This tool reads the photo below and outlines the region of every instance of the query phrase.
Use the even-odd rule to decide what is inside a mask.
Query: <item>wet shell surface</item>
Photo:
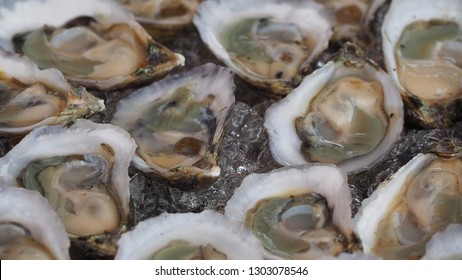
[[[422,259],[437,259],[441,260],[446,259],[462,259],[462,224],[451,224],[443,231],[435,233],[430,240],[426,245],[426,252]]]
[[[58,216],[49,205],[47,200],[42,197],[38,192],[5,185],[1,184],[0,189],[0,259],[4,260],[13,259],[69,259],[69,250],[70,242],[68,236],[62,223]]]
[[[459,117],[462,106],[462,0],[425,1],[405,0],[403,1],[393,1],[382,25],[383,49],[385,63],[391,76],[402,92],[402,96],[409,114],[415,122],[424,127],[448,127]]]
[[[27,58],[4,50],[0,46],[0,93],[1,97],[0,106],[0,134],[9,135],[25,134],[34,128],[45,125],[51,125],[65,122],[82,117],[87,117],[97,112],[104,110],[104,102],[90,94],[82,87],[73,86],[67,82],[61,73],[55,69],[40,70],[37,65]]]
[[[235,220],[243,223],[258,237],[265,248],[265,259],[316,259],[325,256],[336,256],[346,249],[352,239],[351,212],[350,205],[351,199],[347,183],[346,175],[333,165],[308,165],[295,168],[283,168],[274,170],[268,173],[248,175],[228,202],[224,214]]]
[[[210,0],[201,4],[193,21],[199,32],[203,41],[220,60],[235,71],[240,77],[255,85],[269,90],[278,95],[285,95],[298,85],[313,61],[327,46],[332,33],[331,17],[322,6],[312,1],[283,1],[279,0],[263,1],[248,1],[244,0],[230,1]]]
[[[229,259],[242,260],[263,258],[262,247],[256,238],[241,224],[231,220],[219,213],[211,210],[205,210],[200,213],[182,213],[172,214],[164,213],[157,217],[151,218],[141,222],[132,230],[123,234],[118,243],[119,247],[116,259],[155,259],[159,260],[188,259]]]
[[[402,101],[398,90],[387,74],[371,61],[363,58],[361,52],[353,45],[347,44],[336,59],[328,63],[305,78],[301,85],[283,99],[272,105],[265,113],[265,127],[268,132],[271,151],[275,159],[284,166],[292,166],[312,162],[334,163],[347,173],[354,173],[372,166],[385,156],[399,138],[403,127],[404,117]]]
[[[56,68],[63,72],[66,78],[71,81],[89,88],[104,90],[121,88],[138,83],[150,81],[163,76],[175,67],[184,63],[184,59],[181,55],[176,54],[154,41],[136,21],[132,15],[112,1],[104,0],[95,1],[91,0],[66,1],[54,0],[28,0],[11,2],[0,8],[0,25],[4,27],[0,31],[0,45],[9,50],[25,54],[42,68]]]
[[[145,172],[157,174],[167,179],[186,182],[193,186],[196,182],[212,180],[220,175],[220,168],[217,162],[217,154],[221,142],[224,122],[231,107],[234,103],[234,91],[233,74],[229,69],[211,64],[207,64],[177,75],[172,76],[161,81],[140,89],[118,103],[112,123],[121,127],[128,131],[139,145],[133,162],[136,167]]]
[[[115,126],[107,124],[97,124],[87,120],[80,119],[71,125],[65,126],[61,125],[36,128],[0,160],[0,182],[12,186],[23,187],[40,192],[45,197],[58,214],[63,222],[69,235],[74,238],[110,232],[127,221],[130,200],[128,168],[135,149],[135,144],[127,132]]]

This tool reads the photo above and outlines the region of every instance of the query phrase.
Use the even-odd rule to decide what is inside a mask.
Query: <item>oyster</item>
[[[230,220],[221,214],[211,210],[206,210],[198,214],[194,213],[163,214],[157,217],[140,222],[133,230],[123,234],[118,243],[119,248],[115,259],[139,259],[172,260],[200,259],[205,260],[218,259],[262,259],[263,257],[261,245],[255,237],[241,224]]]
[[[92,0],[65,1],[55,0],[40,1],[36,0],[27,0],[14,3],[0,8],[0,25],[4,27],[0,31],[0,42],[6,49],[25,54],[41,68],[56,68],[63,72],[66,78],[85,87],[106,90],[120,88],[137,83],[149,81],[162,76],[178,65],[183,64],[184,59],[181,55],[173,53],[161,45],[155,42],[127,11],[111,1],[103,0],[96,2]]]
[[[52,207],[59,215],[70,237],[75,238],[112,232],[127,221],[130,195],[129,186],[128,168],[135,149],[135,144],[127,132],[115,126],[107,124],[97,124],[87,120],[80,119],[68,126],[61,125],[36,128],[0,160],[0,179],[1,183],[33,190],[40,192],[49,202]]]
[[[171,37],[184,30],[192,26],[192,20],[198,6],[202,0],[115,0],[118,2],[125,8],[136,16],[136,20],[156,39],[163,38],[163,39]]]
[[[299,84],[314,60],[327,46],[332,33],[331,19],[324,8],[320,5],[311,1],[283,1],[279,0],[263,1],[248,1],[244,0],[226,1],[210,0],[201,4],[193,21],[199,32],[203,41],[216,56],[237,73],[240,77],[257,86],[270,89],[274,94],[285,95]]]
[[[70,242],[64,227],[59,218],[44,198],[40,196],[37,192],[18,188],[1,185],[0,188],[0,259],[4,260],[11,259],[69,259],[69,250]]]
[[[388,71],[395,82],[400,88],[409,115],[423,127],[448,127],[459,117],[462,105],[462,0],[430,1],[403,0],[405,1],[393,1],[383,23],[382,30],[384,58]]]
[[[94,113],[104,110],[104,104],[102,100],[96,98],[81,87],[76,87],[71,85],[66,81],[61,73],[55,69],[41,70],[31,61],[25,57],[21,57],[15,54],[5,51],[0,46],[0,134],[6,135],[21,134],[25,134],[34,128],[39,126],[63,123],[76,118],[88,116]]]
[[[354,219],[354,225],[355,231],[361,240],[365,252],[375,254],[386,259],[410,259],[421,258],[425,253],[426,244],[435,233],[445,230],[451,224],[462,224],[461,208],[462,204],[462,159],[457,157],[449,158],[443,158],[433,154],[419,154],[401,169],[387,182],[382,183],[370,197],[364,201],[360,210]]]
[[[313,259],[325,256],[336,256],[342,252],[353,248],[353,234],[351,224],[351,211],[350,207],[351,199],[347,183],[346,175],[333,165],[314,165],[295,168],[281,168],[265,174],[252,174],[247,176],[228,202],[225,211],[225,215],[244,223],[260,240],[265,249],[265,258],[274,259]]]
[[[355,38],[361,29],[363,29],[369,24],[378,8],[386,1],[384,0],[345,0],[341,1],[335,0],[314,0],[317,2],[325,6],[328,11],[332,13],[335,20],[333,29],[334,31],[333,40],[341,40]]]
[[[112,123],[121,127],[128,131],[139,145],[133,162],[136,167],[145,172],[158,174],[168,179],[183,182],[185,188],[191,186],[195,188],[197,183],[214,179],[220,175],[220,168],[217,163],[217,154],[222,135],[224,122],[230,109],[234,102],[234,92],[233,75],[229,69],[210,64],[206,64],[190,71],[173,76],[138,90],[118,103]]]
[[[357,172],[372,165],[382,158],[399,138],[403,127],[403,111],[401,98],[398,90],[386,73],[370,60],[362,58],[362,54],[358,48],[351,44],[345,44],[337,58],[305,78],[301,85],[286,97],[273,105],[266,111],[265,120],[265,126],[268,132],[271,151],[275,159],[282,165],[289,166],[312,162],[334,163],[348,173]]]

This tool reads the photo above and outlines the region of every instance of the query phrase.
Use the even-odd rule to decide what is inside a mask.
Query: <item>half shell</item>
[[[69,259],[69,252],[70,242],[66,232],[62,223],[58,216],[49,205],[47,201],[38,192],[7,186],[2,184],[0,187],[0,234],[1,238],[0,247],[0,259],[4,260],[9,259]]]
[[[201,4],[193,21],[199,32],[203,41],[215,55],[242,78],[259,87],[266,88],[279,95],[285,95],[299,84],[314,60],[327,46],[332,33],[331,19],[326,10],[320,5],[311,1],[283,1],[279,0],[261,1],[248,1],[244,0],[226,1],[210,0]]]
[[[388,72],[399,87],[409,115],[417,122],[424,127],[448,127],[459,117],[462,105],[462,0],[454,0],[432,1],[404,0],[400,1],[393,1],[382,25],[383,49],[384,57]]]
[[[104,110],[104,105],[103,100],[96,98],[85,90],[83,87],[76,87],[71,85],[66,81],[61,73],[55,69],[40,70],[35,64],[26,57],[22,57],[4,50],[0,46],[0,93],[1,97],[0,106],[0,134],[6,135],[21,134],[25,134],[36,127],[44,125],[51,125],[65,122],[82,117],[86,117],[100,111]]]
[[[274,259],[314,259],[326,256],[335,256],[348,249],[353,248],[353,233],[351,223],[350,194],[347,183],[346,175],[333,165],[315,165],[311,166],[301,166],[297,168],[281,168],[265,174],[252,174],[247,176],[228,202],[224,214],[234,220],[242,222],[258,237],[265,248],[265,258]]]
[[[135,144],[127,132],[115,126],[107,124],[97,124],[87,120],[80,119],[67,126],[61,125],[37,128],[30,133],[18,144],[0,160],[0,183],[36,190],[46,197],[63,222],[69,235],[74,238],[111,232],[127,221],[130,200],[128,168],[135,149]]]
[[[105,90],[120,88],[142,82],[151,81],[166,74],[174,67],[183,64],[184,59],[181,55],[173,53],[153,40],[135,20],[132,15],[111,0],[78,0],[71,1],[49,0],[40,1],[35,0],[18,1],[0,8],[0,23],[3,27],[0,31],[0,44],[7,49],[26,54],[30,58],[42,68],[58,68],[71,81],[89,88]]]
[[[210,64],[195,68],[190,71],[173,76],[138,90],[118,103],[112,123],[121,127],[128,131],[138,144],[138,148],[133,163],[139,169],[145,172],[158,174],[170,180],[181,181],[194,187],[196,183],[215,179],[220,173],[220,168],[217,163],[217,155],[222,136],[224,122],[231,107],[234,103],[233,73],[229,69]]]
[[[399,92],[387,74],[371,61],[363,58],[361,51],[354,45],[346,43],[337,58],[305,78],[300,86],[283,99],[271,106],[266,112],[264,125],[268,132],[272,155],[279,163],[285,166],[290,166],[313,162],[335,163],[343,170],[349,173],[357,172],[378,162],[391,148],[399,138],[403,127],[403,107]]]
[[[163,214],[157,217],[140,222],[133,230],[123,234],[118,243],[119,249],[115,259],[229,259],[239,260],[263,258],[262,249],[258,241],[242,224],[232,221],[218,212],[206,210],[198,214],[194,213]]]

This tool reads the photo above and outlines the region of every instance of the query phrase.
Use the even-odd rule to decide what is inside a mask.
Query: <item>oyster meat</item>
[[[107,124],[97,124],[87,120],[79,119],[74,124],[66,126],[62,125],[36,128],[0,160],[0,183],[37,191],[45,197],[61,219],[69,235],[74,238],[112,232],[127,221],[130,195],[129,186],[128,168],[135,149],[135,144],[127,132],[115,126]]]
[[[39,193],[29,190],[17,188],[1,184],[0,187],[0,259],[4,260],[21,259],[27,260],[36,259],[69,259],[69,252],[70,242],[61,220],[47,202]]]
[[[327,46],[332,33],[331,19],[326,10],[320,5],[311,1],[283,1],[279,0],[263,1],[248,1],[244,0],[226,1],[210,0],[201,4],[193,21],[199,32],[203,41],[216,56],[237,73],[240,77],[257,86],[270,89],[274,94],[285,95],[297,85],[299,84],[314,60]]]
[[[104,105],[103,101],[88,93],[84,88],[72,86],[66,81],[61,73],[55,69],[40,70],[34,63],[27,58],[9,52],[4,50],[0,47],[0,134],[6,135],[25,134],[34,128],[39,126],[63,123],[76,118],[89,116],[94,113],[104,110]]]
[[[354,247],[350,205],[351,199],[347,183],[346,175],[333,165],[307,165],[296,168],[284,168],[275,170],[265,174],[252,174],[247,176],[228,202],[225,211],[225,215],[244,223],[260,241],[265,249],[265,259],[315,259],[327,256],[336,256],[342,252]]]
[[[268,132],[271,151],[275,159],[282,165],[289,166],[312,162],[334,163],[348,173],[357,172],[374,164],[382,158],[399,138],[403,125],[403,107],[399,92],[387,74],[371,61],[362,57],[362,52],[354,45],[346,43],[337,58],[305,78],[301,85],[283,99],[273,105],[266,111],[265,120],[265,126]]]
[[[24,54],[34,61],[41,68],[56,68],[62,71],[68,80],[87,87],[105,90],[120,88],[137,83],[149,81],[167,74],[174,67],[183,64],[184,59],[181,55],[173,53],[153,40],[128,12],[114,2],[106,0],[95,1],[89,0],[68,1],[52,0],[41,1],[35,0],[18,1],[13,5],[0,7],[0,25],[8,28],[0,29],[0,44],[7,49]]]
[[[462,0],[425,1],[405,0],[403,1],[393,1],[383,23],[382,30],[384,59],[389,73],[402,92],[403,99],[411,117],[421,125],[425,127],[447,127],[460,117],[462,93]]]
[[[223,131],[224,122],[229,110],[234,103],[233,73],[229,69],[210,64],[195,68],[190,71],[173,76],[138,90],[118,103],[112,123],[125,129],[133,136],[138,146],[133,162],[136,167],[144,172],[155,173],[168,179],[181,181],[193,187],[200,181],[213,179],[219,176],[220,168],[217,163],[217,155]]]
[[[362,207],[354,219],[354,225],[355,231],[361,240],[365,252],[375,254],[386,259],[410,259],[421,258],[425,253],[427,243],[434,234],[444,230],[451,224],[462,224],[461,208],[462,204],[462,161],[459,157],[443,158],[433,154],[419,154],[401,169],[387,182],[382,183],[370,197],[364,201]]]
[[[183,213],[171,214],[165,213],[157,217],[151,218],[141,222],[131,231],[124,233],[118,243],[119,247],[116,259],[143,259],[166,260],[189,260],[194,259],[209,260],[238,259],[263,259],[263,250],[259,242],[242,224],[231,220],[219,213],[212,210],[206,210],[200,213]]]

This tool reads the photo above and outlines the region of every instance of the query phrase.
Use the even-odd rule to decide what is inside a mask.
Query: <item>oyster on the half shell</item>
[[[175,75],[138,90],[118,103],[112,123],[121,127],[128,131],[135,140],[138,146],[133,162],[136,167],[145,172],[157,174],[168,179],[183,182],[186,188],[197,188],[202,181],[216,180],[220,173],[217,158],[218,151],[222,137],[224,122],[231,107],[234,103],[234,91],[233,74],[229,69],[211,64],[207,64],[183,73]]]
[[[192,20],[198,6],[203,0],[115,0],[129,11],[135,15],[137,21],[156,39],[163,38],[161,39],[169,38],[190,27],[192,27]]]
[[[49,202],[52,207],[59,215],[70,237],[75,238],[107,233],[114,231],[127,221],[130,200],[128,168],[135,150],[135,143],[128,133],[120,128],[109,124],[97,124],[87,120],[79,119],[72,124],[65,126],[61,125],[36,128],[0,160],[0,182],[11,186],[22,187],[40,192]]]
[[[219,213],[212,210],[206,210],[200,213],[178,213],[174,214],[164,213],[159,216],[145,220],[136,225],[134,229],[123,234],[118,243],[119,247],[115,259],[143,259],[166,260],[219,260],[230,259],[239,260],[263,258],[263,250],[257,239],[240,223],[233,221]]]
[[[316,259],[328,256],[336,256],[345,251],[355,249],[354,237],[351,222],[351,198],[347,183],[346,175],[333,165],[314,165],[295,168],[281,168],[265,174],[252,174],[247,176],[228,202],[225,211],[225,215],[244,223],[260,241],[265,249],[265,258],[272,259]]]
[[[460,119],[460,113],[462,109],[462,0],[446,0],[438,1],[426,0],[422,1],[412,0],[403,0],[401,1],[393,1],[382,25],[383,49],[385,62],[389,73],[402,92],[402,97],[406,105],[408,114],[423,127],[449,127],[456,119]]]
[[[0,43],[4,48],[25,54],[41,68],[56,68],[63,72],[66,78],[85,87],[106,90],[120,88],[139,83],[153,80],[166,74],[173,68],[184,63],[184,59],[181,55],[173,53],[163,46],[154,41],[126,10],[119,5],[109,0],[75,0],[71,1],[51,0],[27,0],[17,1],[13,4],[0,7]]]
[[[273,93],[279,95],[285,95],[299,84],[314,60],[327,46],[332,33],[331,17],[322,6],[312,1],[285,1],[277,0],[261,1],[251,1],[243,0],[227,1],[209,0],[201,4],[193,21],[199,32],[203,41],[216,56],[237,73],[240,77],[257,86],[269,89]]]
[[[57,215],[47,202],[38,192],[4,185],[0,185],[0,260],[25,259],[69,259],[69,251],[70,241],[62,223]]]
[[[89,93],[82,87],[73,86],[68,83],[60,72],[55,69],[40,70],[34,63],[25,57],[5,51],[0,46],[0,134],[7,135],[25,134],[38,126],[62,123],[81,117],[85,117],[97,112],[104,110],[104,102]]]
[[[391,148],[399,138],[403,127],[403,107],[399,92],[387,74],[371,61],[363,58],[359,49],[354,44],[346,44],[337,57],[305,78],[301,85],[283,99],[274,104],[266,111],[265,120],[265,127],[268,132],[271,151],[275,159],[282,165],[291,166],[311,162],[334,163],[348,173],[360,171],[378,162]]]
[[[392,176],[390,180],[381,184],[369,198],[363,201],[362,207],[354,219],[354,225],[355,231],[362,243],[363,248],[366,253],[372,253],[386,259],[413,259],[420,258],[425,255],[427,242],[438,232],[444,231],[451,224],[462,224],[462,159],[458,157],[443,158],[433,154],[419,154]],[[453,247],[461,247],[461,238],[453,240]],[[430,251],[438,251],[435,247]]]

